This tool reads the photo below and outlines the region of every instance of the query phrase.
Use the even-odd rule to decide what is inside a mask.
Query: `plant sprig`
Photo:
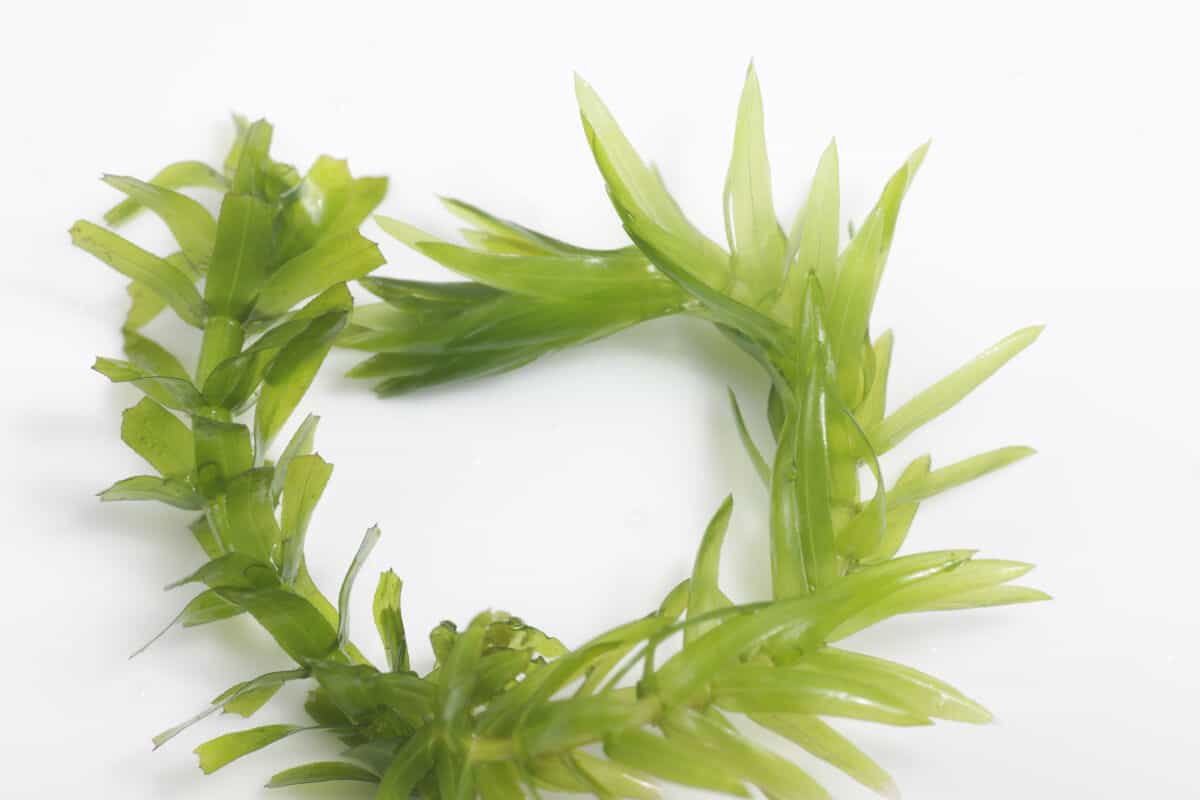
[[[589,85],[576,85],[587,139],[631,244],[612,250],[583,249],[451,199],[446,207],[468,223],[465,246],[449,244],[395,219],[378,219],[386,232],[471,280],[444,284],[368,276],[383,258],[356,230],[384,197],[384,179],[352,177],[343,162],[322,156],[305,175],[269,156],[271,126],[243,123],[222,171],[191,161],[168,166],[149,182],[108,177],[128,198],[105,215],[115,225],[146,208],[164,220],[180,250],[162,258],[86,221],[71,228],[74,241],[131,279],[124,360],[98,359],[96,369],[114,381],[131,383],[147,395],[122,416],[122,439],[157,472],[120,481],[101,495],[105,500],[154,500],[199,513],[189,528],[209,560],[174,586],[201,586],[177,620],[193,626],[247,613],[273,637],[293,664],[229,688],[193,719],[156,737],[159,746],[219,709],[252,717],[288,682],[307,681],[309,726],[265,725],[217,737],[196,748],[205,773],[296,733],[320,730],[341,742],[341,759],[298,766],[273,776],[269,787],[331,781],[373,783],[379,800],[537,797],[542,789],[629,798],[655,798],[659,780],[745,797],[752,785],[775,799],[829,796],[801,767],[764,747],[731,718],[772,730],[883,795],[895,794],[890,775],[824,720],[839,716],[907,727],[943,720],[986,723],[990,714],[953,687],[909,667],[835,647],[842,638],[899,614],[1042,600],[1042,592],[1010,584],[1031,567],[954,550],[898,556],[920,502],[1028,455],[1028,448],[1005,448],[935,470],[924,456],[885,487],[878,457],[957,402],[1037,337],[1037,329],[1021,330],[893,412],[884,414],[893,337],[870,338],[869,319],[903,198],[926,150],[920,147],[887,184],[878,204],[842,248],[836,146],[823,154],[805,206],[787,233],[773,210],[757,80],[751,68],[743,92],[725,193],[727,249],[703,235],[684,215],[654,168],[641,160]],[[732,497],[721,504],[702,538],[692,571],[653,612],[571,648],[504,612],[484,611],[461,628],[446,621],[430,632],[436,664],[423,676],[411,669],[398,575],[384,571],[374,594],[374,617],[388,662],[376,667],[350,642],[347,620],[354,580],[379,534],[370,528],[333,604],[315,587],[303,559],[309,520],[333,470],[312,448],[317,418],[307,417],[274,460],[272,444],[297,408],[334,342],[375,353],[353,372],[387,395],[518,367],[551,351],[590,341],[648,319],[679,312],[707,319],[758,362],[772,381],[767,413],[775,449],[767,454],[753,441],[731,392],[738,432],[770,492],[771,587],[768,600],[736,602],[720,586],[718,566],[733,510]],[[137,330],[166,308],[201,332],[200,357],[192,370]],[[224,191],[217,219],[178,190],[192,186]],[[355,309],[345,282],[358,280],[382,301]],[[681,647],[660,662],[656,653],[672,637]],[[864,466],[876,484],[865,494],[858,480]]]

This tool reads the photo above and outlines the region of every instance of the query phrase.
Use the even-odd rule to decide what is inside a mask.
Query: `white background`
[[[118,441],[119,412],[136,397],[87,370],[94,354],[118,355],[124,281],[67,243],[75,217],[98,218],[116,194],[97,180],[102,171],[143,176],[178,158],[219,159],[228,140],[228,112],[268,116],[277,126],[275,154],[304,166],[322,152],[348,156],[355,171],[392,177],[384,211],[448,235],[454,227],[433,196],[449,193],[579,242],[615,246],[621,236],[580,132],[570,84],[575,69],[592,81],[644,155],[657,161],[688,212],[715,237],[720,235],[720,193],[743,70],[753,56],[763,84],[778,206],[790,216],[830,135],[839,137],[846,213],[861,220],[886,176],[925,138],[935,142],[903,213],[874,326],[897,331],[893,401],[901,400],[1016,327],[1048,322],[1043,339],[964,404],[888,458],[891,472],[925,449],[941,464],[997,445],[1031,443],[1039,457],[922,508],[911,547],[963,546],[1040,564],[1029,580],[1057,597],[1053,604],[893,621],[854,645],[935,672],[991,707],[997,724],[906,730],[844,725],[896,777],[906,798],[1196,798],[1198,633],[1194,579],[1200,534],[1193,503],[1200,485],[1195,310],[1200,302],[1196,21],[1193,3],[728,3],[709,11],[691,3],[319,3],[36,3],[5,6],[0,53],[3,91],[3,444],[2,789],[5,798],[256,798],[273,770],[329,754],[319,736],[296,739],[203,778],[188,750],[240,722],[212,719],[153,754],[150,735],[188,716],[230,683],[281,665],[280,655],[250,623],[174,632],[134,662],[125,658],[183,604],[159,588],[200,563],[177,514],[138,504],[99,506],[92,494],[143,466]],[[461,621],[488,605],[518,613],[571,643],[650,609],[687,570],[705,520],[731,489],[739,501],[724,568],[732,594],[759,598],[765,577],[764,496],[739,448],[724,404],[727,383],[741,391],[760,436],[763,379],[704,324],[670,319],[505,376],[384,402],[338,375],[353,359],[338,354],[301,407],[324,415],[317,445],[338,468],[312,530],[310,559],[323,586],[334,588],[364,528],[377,520],[386,532],[369,571],[392,566],[404,577],[406,614],[423,665],[431,658],[422,634],[443,617]],[[437,276],[433,266],[388,242],[386,275]],[[837,772],[812,766],[839,799],[868,796]],[[298,696],[286,694],[260,713],[262,723],[294,719]],[[358,588],[355,627],[368,641],[370,576]],[[130,231],[147,245],[166,246],[164,232],[147,219]],[[370,796],[340,787],[287,795],[318,798]]]

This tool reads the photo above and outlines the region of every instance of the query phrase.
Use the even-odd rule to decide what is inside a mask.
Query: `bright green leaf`
[[[1043,330],[1040,325],[1020,330],[990,347],[970,362],[928,388],[899,408],[870,431],[870,438],[880,453],[885,453],[901,442],[913,431],[950,409],[1015,356],[1035,341]]]

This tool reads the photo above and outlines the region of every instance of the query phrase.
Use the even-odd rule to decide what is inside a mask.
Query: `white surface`
[[[5,798],[254,798],[271,771],[326,753],[318,740],[299,738],[204,779],[188,750],[238,723],[213,719],[152,755],[148,736],[189,715],[226,685],[283,663],[249,624],[173,633],[137,661],[125,660],[182,602],[158,589],[199,562],[177,515],[139,504],[99,506],[91,494],[141,466],[118,442],[119,411],[134,399],[87,370],[94,354],[117,355],[124,282],[68,243],[66,229],[77,216],[96,218],[115,194],[96,180],[101,171],[147,176],[167,161],[222,153],[228,110],[267,116],[277,125],[276,154],[303,165],[326,150],[393,179],[385,211],[449,233],[433,193],[456,195],[571,239],[612,245],[620,233],[581,136],[571,90],[572,69],[591,80],[643,154],[658,161],[689,214],[719,236],[720,192],[741,78],[752,55],[763,82],[778,205],[790,214],[829,135],[839,136],[847,213],[861,219],[886,175],[924,138],[935,143],[903,214],[875,325],[897,329],[894,399],[902,399],[1013,328],[1047,321],[1044,338],[968,402],[887,461],[892,470],[924,448],[942,462],[996,445],[1028,442],[1042,451],[1037,459],[925,507],[913,532],[914,547],[963,546],[1040,564],[1030,581],[1058,597],[1044,606],[901,620],[862,637],[859,646],[933,671],[988,704],[1000,722],[909,731],[845,725],[897,778],[906,798],[1195,797],[1197,633],[1194,573],[1200,531],[1191,505],[1200,477],[1194,325],[1200,290],[1194,3],[1142,3],[1121,13],[1102,3],[907,4],[725,4],[719,13],[669,3],[409,4],[205,4],[45,2],[7,9],[0,58],[4,76],[4,355],[2,505],[5,517],[3,642]],[[667,320],[496,379],[382,403],[329,367],[301,408],[324,415],[317,444],[338,469],[314,525],[311,560],[324,586],[334,586],[367,524],[381,522],[386,536],[369,567],[393,566],[404,577],[407,623],[417,637],[444,616],[461,621],[489,603],[521,614],[570,642],[649,609],[686,570],[704,522],[728,490],[739,498],[725,571],[740,596],[760,595],[764,571],[763,497],[740,451],[725,409],[725,384],[737,386],[758,420],[762,385],[754,369],[700,323]],[[436,275],[431,266],[387,242],[388,274]],[[813,767],[840,799],[868,796],[831,770]],[[296,704],[280,699],[256,719],[282,721]],[[356,625],[368,628],[369,589],[359,586]],[[161,245],[163,234],[147,221],[135,232]],[[320,789],[297,797],[359,796]]]

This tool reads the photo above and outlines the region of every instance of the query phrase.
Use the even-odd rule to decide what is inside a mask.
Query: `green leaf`
[[[338,615],[337,646],[341,647],[348,642],[350,617],[350,602],[353,585],[359,572],[381,536],[381,531],[377,525],[368,529],[345,575],[339,591],[338,600]]]
[[[834,542],[826,386],[828,357],[820,313],[819,286],[811,278],[804,302],[800,328],[797,332],[800,344],[798,363],[805,366],[795,389],[791,412],[786,417],[774,463],[770,488],[771,504],[770,528],[773,596],[779,598],[805,593],[830,584],[837,577],[838,567]]]
[[[334,468],[317,454],[291,456],[287,465],[287,476],[283,484],[281,524],[284,538],[283,575],[285,581],[291,582],[298,573],[304,550],[304,543],[312,513],[324,490]]]
[[[1050,595],[1040,590],[1024,586],[1002,585],[965,590],[957,592],[943,599],[925,602],[919,610],[924,611],[958,610],[1047,601],[1053,599]]]
[[[527,670],[534,658],[534,651],[530,649],[505,649],[501,648],[485,653],[480,662],[478,679],[472,701],[478,704],[486,703],[507,689]]]
[[[336,631],[325,618],[308,600],[285,588],[251,589],[222,588],[213,590],[225,599],[237,605],[255,617],[286,653],[299,663],[306,663],[310,660],[322,658],[331,652],[336,644]]]
[[[235,714],[247,719],[251,717],[276,695],[282,687],[278,686],[267,686],[252,691],[226,703],[223,707],[224,713]],[[242,613],[240,609],[236,609],[238,613]]]
[[[181,624],[185,627],[194,627],[231,618],[242,613],[241,609],[220,597],[215,591],[207,590],[192,598],[176,616],[154,636],[130,655],[131,660],[148,649],[177,625]]]
[[[189,510],[200,510],[204,504],[204,499],[187,483],[181,480],[162,478],[155,476],[135,476],[117,482],[99,494],[100,499],[105,502],[118,501],[158,501],[179,508]]]
[[[152,340],[133,331],[123,331],[124,350],[133,364],[151,374],[168,378],[190,381],[190,377],[187,371],[173,354]]]
[[[222,174],[200,161],[183,161],[168,165],[158,172],[148,183],[154,186],[169,190],[185,188],[206,188],[224,191],[228,189],[228,183]],[[104,221],[111,226],[118,226],[134,216],[146,206],[139,199],[132,195],[107,211],[104,215]]]
[[[396,754],[383,776],[378,790],[375,796],[376,800],[410,800],[416,786],[433,767],[433,752],[430,731],[426,727],[415,733]]]
[[[796,800],[829,800],[829,795],[813,778],[791,762],[754,744],[731,728],[693,709],[677,709],[667,714],[660,724],[667,736],[694,751],[704,751],[712,762],[727,772],[757,786],[770,798],[792,798]]]
[[[287,474],[294,459],[302,455],[306,455],[312,452],[314,445],[315,433],[320,417],[311,413],[297,428],[276,463],[271,489],[273,498],[278,500],[284,490]],[[288,527],[285,523],[284,528],[286,533]]]
[[[795,310],[799,310],[809,276],[815,276],[827,302],[833,295],[836,285],[840,230],[839,216],[840,208],[839,170],[836,141],[831,141],[822,155],[817,167],[806,202],[796,217],[788,238],[785,260],[787,268],[785,288],[781,298],[781,305],[785,319],[791,319]]]
[[[455,311],[473,307],[484,301],[494,299],[504,294],[500,290],[475,282],[429,282],[374,276],[368,276],[359,281],[361,286],[393,307],[404,309],[412,305],[428,309],[444,306]],[[386,218],[376,217],[381,224]]]
[[[976,479],[1036,453],[1031,447],[1013,446],[998,449],[974,456],[914,478],[893,488],[888,497],[888,505],[899,505],[926,499]]]
[[[251,680],[236,684],[213,700],[211,704],[194,717],[155,736],[153,740],[156,749],[194,724],[223,709],[227,704],[268,687],[279,687],[288,682],[308,677],[308,669],[269,672]]]
[[[728,605],[719,587],[719,571],[721,551],[728,528],[733,509],[733,498],[731,494],[724,500],[707,527],[695,561],[691,578],[687,614],[689,619]],[[685,646],[715,625],[714,620],[690,625],[684,629],[684,640]]]
[[[273,258],[273,209],[266,201],[246,194],[227,194],[223,200],[217,225],[215,244],[206,283],[205,298],[211,313],[241,321],[246,319],[266,278],[267,270]]]
[[[706,752],[684,746],[675,741],[638,730],[633,730],[610,735],[604,739],[604,752],[614,761],[678,784],[699,788],[739,797],[750,797],[749,793],[739,780],[730,776],[721,768],[713,763]]]
[[[292,725],[268,725],[224,735],[204,743],[197,747],[194,752],[198,755],[200,767],[205,774],[210,774],[237,759],[308,728]]]
[[[146,287],[136,282],[131,282],[125,287],[130,300],[130,305],[123,328],[127,330],[136,330],[143,327],[155,318],[166,308],[166,302],[154,292]]]
[[[182,251],[193,266],[200,267],[207,265],[212,254],[216,231],[216,224],[208,210],[191,198],[164,187],[125,176],[104,175],[104,182],[124,193],[141,207],[148,208],[164,221],[179,244]]]
[[[167,590],[193,583],[203,583],[211,588],[270,588],[279,586],[279,579],[273,566],[269,563],[240,552],[230,552],[206,563],[198,569],[181,579],[167,585]]]
[[[311,301],[286,319],[273,326],[242,351],[221,362],[204,383],[205,396],[213,403],[232,409],[239,408],[253,396],[268,369],[284,347],[309,327],[315,318],[334,310],[344,311],[349,309],[353,301],[343,283],[339,284]]]
[[[1042,326],[1033,326],[1017,331],[986,350],[970,362],[923,391],[894,412],[870,431],[870,437],[880,454],[889,451],[915,430],[950,409],[1015,356],[1035,341],[1043,330]]]
[[[143,458],[165,478],[181,479],[189,475],[194,469],[194,447],[191,433],[185,424],[158,403],[147,397],[122,413],[121,438],[126,444]]]
[[[315,762],[284,770],[275,774],[266,785],[267,788],[280,788],[301,785],[341,781],[352,782],[379,783],[381,779],[372,772],[355,764],[343,762]]]
[[[410,668],[406,636],[401,609],[402,580],[391,570],[381,573],[374,598],[373,614],[377,628],[383,643],[389,667],[394,672],[407,672]]]
[[[861,347],[868,334],[868,323],[891,244],[895,224],[902,202],[912,180],[924,159],[928,147],[928,142],[913,152],[907,161],[888,181],[877,204],[841,256],[837,269],[837,279],[829,305],[829,331],[842,396],[849,406],[856,406],[861,398]]]
[[[726,387],[737,430],[742,443],[756,471],[765,486],[769,486],[771,470],[754,441],[747,427],[735,394],[731,387]]]
[[[233,175],[231,193],[239,195],[257,195],[261,197],[266,196],[271,166],[269,151],[273,134],[273,127],[263,118],[251,124],[240,133],[237,145],[236,165]]]
[[[312,248],[288,260],[269,275],[254,307],[255,316],[268,318],[282,314],[304,299],[320,293],[338,284],[361,278],[385,262],[378,246],[355,231],[349,231],[322,240]]]
[[[221,421],[198,415],[193,417],[193,429],[197,486],[204,495],[212,497],[222,492],[227,481],[253,468],[253,453],[248,429],[244,425]]]
[[[240,354],[245,338],[245,331],[241,323],[233,318],[222,316],[210,316],[205,323],[198,366],[196,383],[204,387],[206,397],[213,398],[216,393],[210,391],[207,381],[218,366],[235,358]],[[228,400],[227,396],[220,396],[218,400]],[[227,407],[236,407],[235,403]]]
[[[873,346],[875,365],[874,377],[867,389],[866,393],[855,414],[863,428],[870,431],[880,424],[886,410],[887,384],[889,378],[894,339],[892,331],[888,329],[877,339]]]
[[[868,756],[818,717],[806,715],[769,713],[748,715],[754,722],[795,743],[813,755],[840,769],[856,781],[886,798],[897,800],[900,795],[892,777]]]
[[[793,668],[831,675],[851,675],[855,680],[875,687],[900,701],[905,708],[918,715],[968,723],[980,724],[992,721],[992,715],[983,707],[946,683],[915,669],[890,661],[834,648],[825,648],[795,662]]]
[[[654,679],[658,694],[670,705],[686,702],[728,664],[758,648],[769,645],[773,656],[804,651],[825,639],[834,629],[861,609],[878,604],[886,605],[888,597],[905,586],[923,581],[961,563],[970,556],[970,551],[940,551],[899,558],[878,566],[868,567],[845,577],[817,593],[741,608],[739,615],[727,617],[717,626],[696,640],[694,645],[674,655],[656,671]]]
[[[242,613],[242,609],[226,600],[213,590],[206,590],[191,600],[185,607],[179,616],[184,627],[194,627],[231,618]]]
[[[550,299],[588,298],[599,292],[644,292],[647,288],[663,282],[662,278],[648,271],[644,261],[639,258],[622,261],[609,258],[580,255],[519,255],[490,253],[437,241],[418,242],[415,249],[449,269],[494,287],[521,294]],[[385,218],[378,218],[383,228]]]
[[[725,252],[691,225],[667,191],[656,171],[644,163],[621,131],[612,115],[589,85],[576,75],[575,87],[585,133],[614,205],[624,221],[634,217],[645,219],[672,239],[681,260],[701,282],[714,287],[725,286],[729,277],[729,259]]]
[[[522,787],[518,769],[514,764],[506,762],[485,762],[473,765],[475,780],[481,800],[525,800],[526,795]]]
[[[883,535],[877,548],[864,561],[870,563],[884,561],[894,557],[904,544],[913,520],[920,504],[916,502],[895,503],[894,500],[901,499],[898,493],[906,486],[924,478],[930,471],[931,459],[929,455],[922,455],[909,464],[894,484],[887,501],[887,512]]]
[[[986,559],[978,559],[966,562],[951,570],[897,592],[886,608],[876,605],[870,606],[840,626],[835,633],[837,638],[841,638],[885,618],[901,614],[958,607],[976,607],[975,602],[980,599],[995,600],[984,605],[993,605],[1003,602],[1031,602],[1049,599],[1048,595],[1025,587],[1011,587],[1012,592],[993,592],[1003,584],[1021,577],[1032,569],[1032,565],[1022,562]]]
[[[741,664],[725,669],[712,683],[713,700],[719,708],[746,713],[777,712],[837,716],[903,726],[929,724],[928,716],[911,710],[892,693],[850,675],[785,668],[758,664]]]
[[[471,711],[471,701],[478,678],[477,669],[481,656],[486,627],[492,618],[490,614],[485,613],[476,616],[462,633],[456,637],[440,673],[438,689],[438,699],[441,721],[449,736],[466,736],[468,726],[467,714]]]
[[[581,751],[569,754],[570,762],[560,756],[545,756],[533,759],[530,766],[532,773],[538,780],[559,791],[583,793],[593,792],[595,786],[601,787],[614,797],[638,800],[659,800],[660,793],[656,785],[643,773]]]
[[[639,702],[632,690],[627,690],[572,697],[543,703],[530,709],[518,730],[518,750],[533,756],[566,750],[587,744],[602,736],[641,726],[651,721],[658,707],[650,702]]]
[[[330,312],[315,319],[283,348],[266,371],[255,415],[255,439],[260,450],[265,449],[302,399],[339,333],[345,325],[347,317],[346,312]]]
[[[225,498],[227,525],[219,531],[227,547],[236,552],[244,553],[264,563],[270,563],[277,557],[282,535],[274,514],[274,504],[269,491],[273,475],[271,468],[258,468],[238,474],[227,482]]]
[[[739,106],[731,161],[729,165],[724,192],[725,225],[731,257],[731,269],[735,278],[748,284],[751,303],[757,303],[779,288],[783,276],[786,241],[774,209],[769,165],[766,148],[761,91],[755,70],[752,63],[748,69]]]
[[[387,179],[379,177],[352,178],[346,161],[322,155],[313,165],[288,199],[284,209],[284,225],[281,234],[280,250],[284,258],[289,258],[309,248],[319,239],[334,234],[357,230],[382,200],[387,188]]]
[[[187,323],[199,327],[205,312],[205,306],[191,279],[179,269],[163,259],[102,228],[84,220],[75,222],[70,231],[73,243],[159,296]]]

